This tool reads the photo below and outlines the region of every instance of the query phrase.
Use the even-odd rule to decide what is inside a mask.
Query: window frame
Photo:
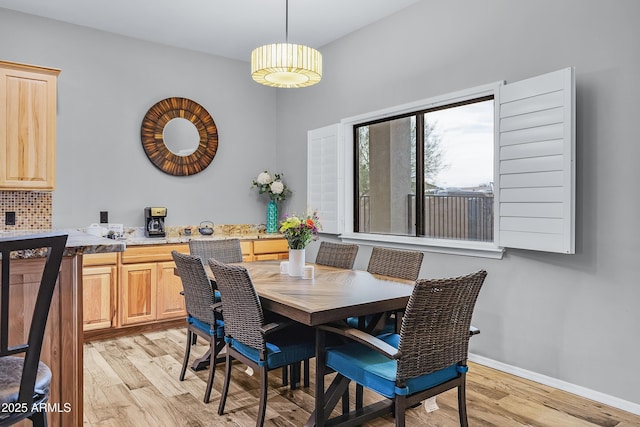
[[[384,245],[390,247],[411,249],[424,251],[501,259],[504,253],[504,248],[497,246],[495,233],[493,242],[481,242],[461,240],[437,239],[419,236],[406,236],[355,232],[355,205],[357,198],[355,160],[357,148],[355,142],[355,127],[365,124],[413,114],[418,112],[442,108],[489,96],[494,98],[494,178],[499,177],[499,131],[499,89],[505,82],[500,81],[437,96],[385,109],[343,119],[341,123],[344,142],[344,197],[345,219],[344,230],[340,237],[343,242],[371,245]],[[499,205],[499,191],[495,191],[494,196],[494,230],[497,229],[499,216],[495,214]]]

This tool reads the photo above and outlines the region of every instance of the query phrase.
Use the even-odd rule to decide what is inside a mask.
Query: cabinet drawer
[[[162,244],[160,245],[145,245],[128,247],[122,254],[122,263],[125,264],[149,262],[172,261],[173,259],[171,253],[174,250],[181,253],[189,254],[189,248],[188,244]]]
[[[253,251],[255,255],[264,254],[270,254],[275,253],[288,252],[288,245],[286,239],[266,239],[264,240],[257,240],[253,241]]]
[[[88,266],[111,265],[115,265],[117,262],[117,253],[114,252],[110,253],[105,253],[87,254],[83,255],[83,266]]]

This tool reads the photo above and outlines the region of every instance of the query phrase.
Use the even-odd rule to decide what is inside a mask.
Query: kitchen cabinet
[[[158,276],[157,281],[157,320],[173,319],[186,316],[186,310],[184,297],[181,293],[183,289],[181,279],[174,274],[175,266],[175,262],[162,262],[157,264],[157,272]]]
[[[88,254],[83,256],[83,330],[85,331],[115,327],[116,325],[116,307],[115,300],[117,289],[118,278],[117,273],[117,253],[105,253],[103,254]]]
[[[288,242],[284,239],[266,239],[262,240],[253,240],[253,261],[268,260],[288,259]]]
[[[56,121],[56,83],[60,70],[50,68],[0,61],[0,135],[0,190],[46,190],[51,191],[55,189]]]
[[[128,325],[143,322],[156,321],[157,274],[157,263],[142,263],[140,264],[123,265],[121,268],[121,290],[120,299],[121,317],[122,325]]]
[[[163,320],[174,319],[186,316],[186,310],[184,304],[184,299],[180,293],[182,289],[181,281],[173,273],[176,264],[172,261],[171,251],[175,250],[184,253],[189,253],[188,244],[167,244],[165,245],[154,245],[136,246],[128,248],[121,254],[119,307],[121,312],[121,322],[122,326]]]
[[[129,246],[121,253],[83,255],[83,329],[87,338],[103,338],[129,332],[124,330],[149,329],[184,318],[186,314],[184,298],[180,293],[182,289],[182,283],[179,277],[174,274],[175,264],[170,252],[174,250],[183,253],[189,253],[188,243],[134,245]],[[240,241],[244,262],[284,259],[288,259],[288,248],[286,240],[282,238],[270,238],[266,239],[246,239]]]

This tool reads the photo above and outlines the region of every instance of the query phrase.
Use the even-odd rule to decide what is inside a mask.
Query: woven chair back
[[[414,281],[418,278],[424,254],[418,251],[401,250],[378,247],[374,247],[370,258],[367,270],[370,273]]]
[[[417,281],[407,306],[401,326],[399,350],[403,354],[398,361],[397,380],[401,381],[436,371],[467,359],[471,320],[476,300],[487,273],[483,270],[468,275],[454,278],[428,280],[424,279]]]
[[[203,322],[207,323],[211,325],[215,325],[215,314],[211,307],[215,302],[212,286],[201,260],[199,257],[180,253],[176,251],[172,251],[172,255],[176,265],[183,287],[186,309],[188,314]]]
[[[262,352],[266,350],[264,338],[260,330],[264,323],[264,316],[260,301],[247,270],[241,266],[224,264],[209,258],[209,264],[215,278],[221,296],[223,313],[225,321],[225,335]]]
[[[352,269],[359,249],[358,245],[352,244],[333,243],[331,242],[322,241],[317,255],[315,263],[318,264],[340,268],[348,269]]]
[[[242,253],[240,240],[236,238],[232,239],[216,240],[193,240],[189,241],[190,254],[201,258],[202,262],[206,264],[207,261],[212,258],[223,263],[231,263],[242,262]]]
[[[24,361],[17,402],[25,404],[26,412],[30,411],[35,397],[40,397],[35,390],[35,385],[45,329],[53,295],[59,272],[68,235],[66,234],[52,233],[43,235],[17,237],[0,241],[1,271],[0,312],[0,357],[24,354]],[[31,319],[27,318],[29,313],[22,313],[25,317],[24,322],[30,324],[28,337],[26,341],[15,335],[16,327],[17,319],[12,319],[13,312],[16,302],[22,295],[17,292],[10,292],[11,267],[12,263],[11,253],[15,251],[25,253],[34,250],[45,249],[47,256],[37,293]],[[4,388],[5,382],[0,385]],[[10,419],[16,418],[11,415]],[[12,359],[8,357],[5,361]]]

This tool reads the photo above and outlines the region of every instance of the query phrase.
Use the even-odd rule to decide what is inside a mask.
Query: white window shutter
[[[498,99],[499,109],[498,133],[499,141],[497,184],[498,193],[497,242],[500,247],[527,249],[571,254],[575,252],[575,73],[573,67],[501,86]]]
[[[318,211],[323,233],[338,234],[342,233],[344,220],[344,209],[342,208],[344,179],[343,178],[344,165],[339,145],[342,140],[341,135],[342,126],[336,124],[317,129],[308,131],[307,188],[307,208]]]

